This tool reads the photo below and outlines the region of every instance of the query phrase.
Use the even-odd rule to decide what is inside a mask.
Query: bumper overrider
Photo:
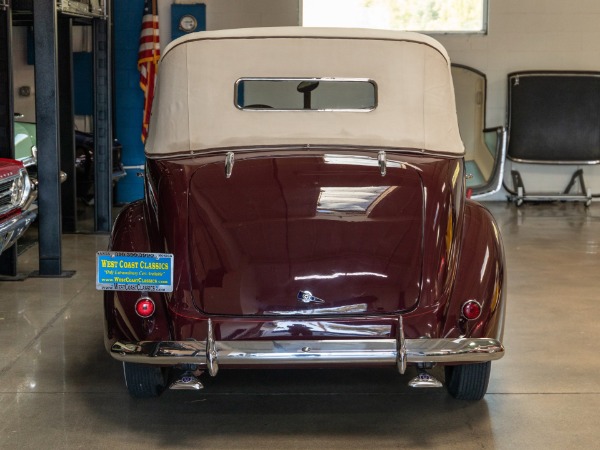
[[[111,348],[111,354],[115,359],[126,362],[171,366],[179,364],[192,364],[205,366],[212,376],[216,375],[220,364],[228,367],[241,366],[280,365],[284,366],[313,365],[387,365],[396,364],[400,374],[404,373],[408,364],[427,363],[457,364],[485,362],[500,359],[504,354],[504,348],[498,340],[490,338],[450,338],[428,339],[405,339],[402,331],[401,320],[398,336],[394,339],[287,340],[215,341],[212,323],[209,318],[208,337],[206,341],[189,340],[181,341],[169,341],[115,342]]]

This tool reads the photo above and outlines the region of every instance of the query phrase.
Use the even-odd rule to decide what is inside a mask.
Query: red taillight
[[[481,305],[477,301],[473,300],[469,300],[463,304],[462,309],[462,316],[468,320],[472,320],[477,319],[481,315],[482,309]]]
[[[136,312],[140,317],[145,318],[152,316],[155,310],[155,304],[151,299],[146,297],[141,297],[136,303],[135,308]]]

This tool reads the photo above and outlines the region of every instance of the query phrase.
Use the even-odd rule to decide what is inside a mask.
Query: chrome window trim
[[[270,112],[353,112],[366,113],[374,111],[378,106],[378,85],[376,81],[370,78],[327,77],[240,77],[234,84],[234,107],[239,110],[245,112],[249,111]],[[374,105],[370,108],[339,108],[311,109],[290,109],[264,108],[248,108],[239,105],[238,96],[239,86],[242,81],[295,81],[300,82],[304,81],[345,82],[359,82],[372,84],[374,88]]]

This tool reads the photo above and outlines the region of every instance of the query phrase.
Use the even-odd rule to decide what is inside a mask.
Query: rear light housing
[[[138,299],[135,305],[135,310],[138,316],[144,318],[148,318],[152,316],[155,311],[155,304],[151,298],[147,297],[142,297]]]
[[[468,320],[474,320],[478,319],[481,315],[482,307],[480,303],[474,300],[469,300],[462,305],[461,312],[462,317]]]

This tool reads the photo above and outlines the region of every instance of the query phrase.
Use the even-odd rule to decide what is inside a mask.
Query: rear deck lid
[[[377,164],[377,156],[324,155],[244,159],[237,157],[231,178],[225,178],[223,163],[213,163],[199,167],[190,178],[189,213],[189,255],[195,304],[198,309],[209,314],[260,315],[321,315],[386,313],[410,310],[418,304],[422,272],[423,188],[418,168],[398,161],[388,161],[386,175],[382,176]]]

